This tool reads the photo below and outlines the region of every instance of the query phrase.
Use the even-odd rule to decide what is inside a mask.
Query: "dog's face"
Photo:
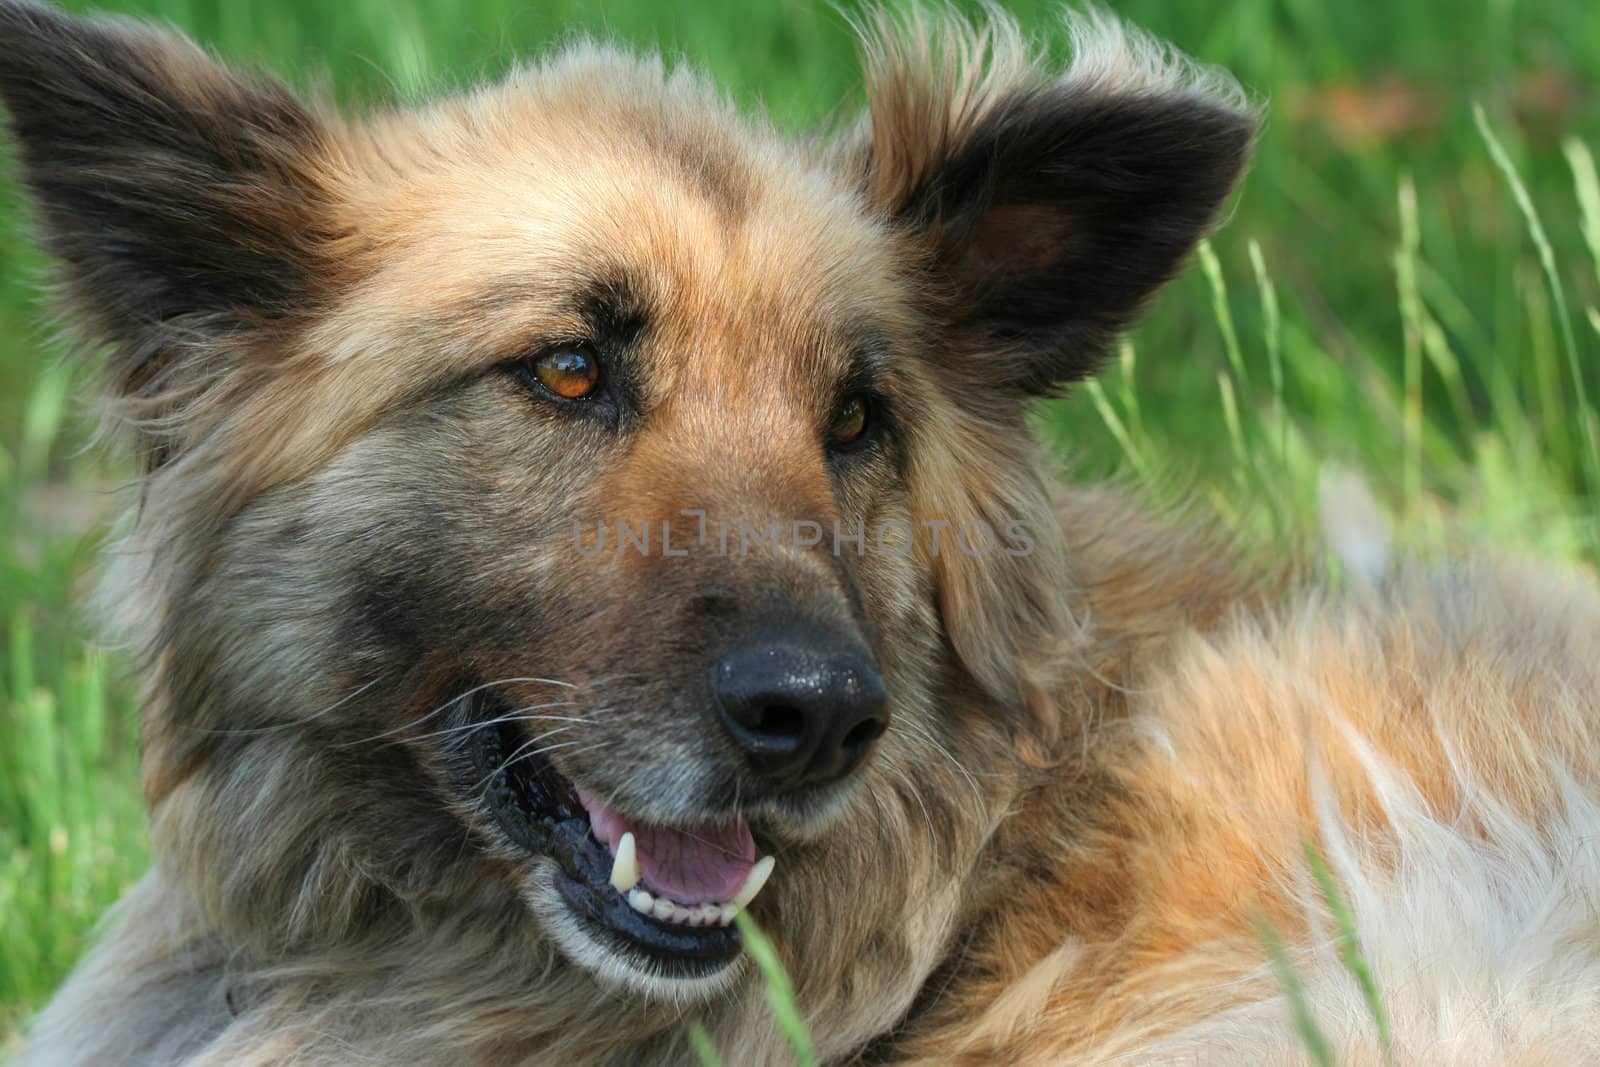
[[[829,940],[876,941],[886,966],[925,971],[932,961],[896,958],[905,924],[943,934],[970,861],[1013,798],[1019,743],[1053,726],[1026,698],[1030,662],[1065,634],[1065,563],[1023,417],[1029,399],[1084,374],[1200,235],[1241,169],[1252,125],[1234,98],[1108,20],[1078,25],[1079,62],[1061,79],[1037,70],[1012,29],[883,24],[870,38],[869,113],[838,136],[793,140],[734,114],[695,78],[603,49],[580,48],[475,95],[358,121],[315,116],[277,86],[228,74],[184,42],[121,23],[80,23],[28,4],[0,3],[4,93],[23,166],[76,317],[112,346],[109,374],[146,469],[111,586],[152,670],[146,771],[159,855],[203,900],[215,924],[255,946],[355,940],[396,914],[471,906],[529,928],[601,978],[651,992],[715,989],[737,972],[732,916],[770,878],[756,906],[801,975]]]
[[[342,627],[338,656],[359,650],[361,666],[330,662],[312,672],[353,686],[384,678],[382,731],[411,745],[437,790],[490,851],[513,862],[534,910],[574,957],[624,979],[646,974],[680,982],[727,974],[739,946],[730,918],[761,886],[786,838],[819,834],[850,803],[871,753],[899,716],[925,717],[939,639],[927,566],[912,560],[909,462],[930,385],[905,367],[916,327],[890,237],[799,151],[774,138],[735,136],[708,119],[699,87],[674,85],[663,100],[634,65],[597,54],[500,96],[506,127],[442,166],[409,168],[351,211],[374,216],[351,227],[404,235],[316,328],[318,351],[347,351],[409,394],[380,408],[287,499],[247,503],[240,520],[258,518],[260,535],[226,540],[241,569],[256,567],[291,520],[308,543],[286,571],[317,570],[325,617]]]

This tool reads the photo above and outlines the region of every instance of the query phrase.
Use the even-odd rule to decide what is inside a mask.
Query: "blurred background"
[[[1402,542],[1429,552],[1488,542],[1592,567],[1600,537],[1594,505],[1600,485],[1600,430],[1592,407],[1600,356],[1600,5],[1592,0],[1232,0],[1228,3],[1123,0],[1107,6],[1207,62],[1230,68],[1269,108],[1255,164],[1228,221],[1099,381],[1040,408],[1037,425],[1075,476],[1139,480],[1164,499],[1215,512],[1262,551],[1314,545],[1317,473],[1331,463],[1360,471],[1394,517]],[[90,441],[93,426],[81,368],[65,362],[43,313],[43,260],[28,246],[26,217],[14,185],[0,179],[0,1052],[73,963],[100,913],[145,865],[133,692],[124,664],[94,646],[83,606],[98,547],[128,472]],[[230,59],[270,67],[299,86],[329,91],[348,107],[423,98],[491,77],[578,34],[601,35],[677,57],[707,71],[741,102],[796,130],[860,106],[848,11],[811,0],[342,0],[130,0],[93,6],[171,21]],[[1059,59],[1056,3],[1005,2]]]

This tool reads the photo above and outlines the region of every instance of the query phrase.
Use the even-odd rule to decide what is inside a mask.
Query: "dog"
[[[599,44],[577,44],[471,93],[354,117],[304,102],[271,78],[231,71],[173,32],[115,18],[76,19],[30,0],[0,0],[0,86],[18,164],[72,324],[103,351],[108,416],[141,472],[103,581],[109,627],[143,672],[143,783],[155,861],[26,1037],[24,1064],[693,1064],[690,1021],[735,1065],[791,1062],[736,920],[744,909],[775,945],[823,1064],[1307,1063],[1322,1040],[1341,1063],[1575,1063],[1600,1061],[1600,939],[1595,920],[1600,603],[1589,582],[1494,559],[1428,567],[1368,553],[1364,580],[1341,585],[1294,564],[1266,568],[1114,487],[1058,485],[1025,423],[1031,401],[1085,378],[1217,218],[1246,165],[1259,115],[1238,84],[1099,12],[1067,15],[1073,60],[1055,70],[999,10],[975,20],[927,8],[861,18],[867,104],[858,120],[796,138],[737,112],[695,73]]]

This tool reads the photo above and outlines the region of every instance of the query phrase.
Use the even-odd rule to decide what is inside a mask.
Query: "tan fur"
[[[718,633],[773,599],[870,643],[893,706],[887,730],[853,780],[812,810],[741,801],[778,870],[751,910],[776,943],[825,1064],[1306,1062],[1262,940],[1268,926],[1285,942],[1343,1063],[1380,1063],[1376,1032],[1340,960],[1304,843],[1326,856],[1390,1006],[1396,1063],[1581,1063],[1600,1043],[1600,957],[1584,907],[1600,876],[1580,854],[1599,825],[1600,603],[1588,581],[1493,563],[1411,569],[1344,593],[1304,566],[1253,566],[1198,524],[1167,520],[1116,488],[1057,486],[1024,421],[1028,398],[1081,376],[1199,237],[1242,167],[1252,119],[1239,88],[1099,13],[1069,19],[1076,60],[1053,74],[1003,14],[982,25],[916,10],[867,20],[868,112],[836,136],[799,141],[739,115],[696,76],[604,47],[580,44],[497,85],[422,108],[354,118],[298,111],[280,88],[236,79],[169,37],[130,29],[101,65],[192,117],[244,194],[207,205],[245,264],[271,268],[228,308],[130,324],[97,309],[108,279],[51,196],[82,195],[16,124],[71,307],[112,349],[114,402],[146,460],[104,587],[115,626],[144,670],[145,783],[156,863],[32,1031],[24,1063],[589,1065],[692,1062],[684,1022],[702,1020],[730,1064],[787,1063],[759,978],[741,963],[699,985],[675,985],[586,946],[556,893],[554,862],[515,844],[462,774],[473,735],[465,684],[496,690],[534,741],[564,730],[551,764],[644,818],[702,818],[717,753],[693,696]],[[675,522],[688,509],[715,520],[911,523],[907,551],[835,556],[811,546],[587,558],[571,549],[572,524]],[[506,371],[541,348],[588,336],[596,300],[644,305],[621,429],[551,413]],[[865,363],[899,420],[887,444],[847,468],[824,445],[842,387]],[[1045,129],[1045,119],[1088,131],[1077,150],[1128,153],[1108,163],[1040,152],[1090,207],[1032,186],[1042,166],[957,188],[966,174]],[[937,546],[927,520],[1025,522],[1032,550],[979,556]],[[281,121],[244,149],[203,119],[266,108]],[[1123,274],[1138,282],[1115,307],[1050,304]],[[1016,281],[1065,341],[990,298]],[[1144,168],[1154,191],[1117,219],[1121,179]],[[0,0],[0,26],[50,18]]]
[[[1579,795],[1594,799],[1594,641],[1600,609],[1592,588],[1523,567],[1481,564],[1444,572],[1408,570],[1380,595],[1339,604],[1319,595],[1212,629],[1177,633],[1172,651],[1122,679],[1118,718],[1104,720],[1087,746],[1106,787],[1074,834],[1042,832],[1074,817],[1062,811],[1033,821],[1033,848],[1050,856],[1050,869],[1022,876],[1000,892],[1031,907],[1009,908],[967,952],[986,979],[939,998],[944,1023],[900,1047],[910,1062],[1221,1062],[1242,1054],[1251,1062],[1306,1062],[1263,947],[1262,923],[1277,929],[1302,967],[1331,939],[1332,920],[1310,874],[1303,844],[1313,841],[1345,881],[1363,923],[1362,881],[1399,900],[1410,852],[1442,825],[1488,857],[1524,827],[1555,864],[1570,863],[1560,831]],[[1521,1012],[1586,994],[1548,982],[1523,1004],[1511,967],[1456,983],[1432,973],[1433,959],[1390,970],[1389,945],[1365,945],[1397,1027],[1393,1054],[1398,1063],[1592,1062],[1595,1019],[1590,1008],[1560,1022]],[[1375,1026],[1368,1019],[1339,1017],[1312,989],[1312,1004],[1343,1063],[1382,1063]],[[1232,1012],[1236,1020],[1190,1042],[1182,1036]],[[1593,991],[1594,947],[1573,946],[1591,974],[1578,989]],[[1464,916],[1464,925],[1496,926],[1502,918],[1489,911]],[[1035,803],[1082,801],[1044,790]]]

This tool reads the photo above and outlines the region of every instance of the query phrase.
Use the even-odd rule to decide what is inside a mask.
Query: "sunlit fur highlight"
[[[210,306],[161,322],[113,316],[120,283],[76,236],[46,149],[24,161],[72,315],[108,353],[113,418],[143,464],[137,502],[124,517],[101,597],[144,676],[145,781],[156,862],[29,1034],[23,1064],[672,1064],[692,1062],[684,1021],[701,1019],[730,1064],[789,1063],[760,983],[745,965],[697,983],[659,981],[586,939],[550,892],[552,866],[507,842],[472,796],[444,788],[473,723],[460,721],[448,649],[430,647],[388,674],[383,634],[357,624],[416,605],[360,600],[362,577],[449,567],[460,579],[429,607],[512,619],[476,649],[488,678],[527,709],[603,709],[675,764],[599,740],[564,765],[599,774],[602,754],[636,772],[613,792],[663,818],[693,815],[695,733],[641,715],[672,686],[629,690],[614,671],[571,680],[517,646],[524,614],[577,588],[600,616],[562,615],[544,638],[625,636],[649,606],[653,575],[619,566],[574,576],[529,519],[599,504],[652,522],[711,495],[727,509],[802,504],[821,517],[1022,519],[1038,538],[1027,556],[936,554],[924,529],[907,558],[865,560],[857,578],[895,704],[892,725],[858,779],[825,810],[770,830],[778,871],[752,910],[778,946],[824,1063],[1305,1063],[1260,937],[1263,922],[1281,935],[1341,1063],[1381,1062],[1367,1007],[1342,965],[1304,843],[1326,855],[1383,993],[1399,1063],[1580,1063],[1600,1041],[1594,928],[1599,603],[1587,579],[1501,564],[1352,566],[1353,589],[1244,561],[1201,523],[1169,521],[1115,488],[1059,486],[1027,428],[1018,367],[1056,359],[1064,380],[1091,369],[1098,352],[1051,352],[968,328],[946,237],[984,225],[926,210],[929,178],[1028,103],[1155,117],[1167,143],[1199,151],[1210,182],[1091,340],[1122,329],[1200,235],[1242,167],[1254,118],[1239,87],[1101,13],[1068,16],[1072,63],[1054,72],[1009,17],[916,9],[861,19],[869,98],[860,122],[801,144],[739,114],[697,75],[602,45],[580,44],[473,93],[357,119],[301,110],[280,86],[236,77],[172,34],[103,22],[184,117],[271,109],[270,136],[249,146],[256,176],[215,207],[243,247],[281,270],[240,317]],[[582,327],[560,297],[594,257],[618,265],[662,309],[643,386],[658,403],[627,460],[566,479],[549,457],[574,455],[573,432],[513,407],[486,369],[517,356],[527,337]],[[806,432],[851,354],[836,334],[863,319],[883,336],[885,385],[909,412],[903,468],[866,490],[835,492]],[[761,561],[815,603],[848,613],[816,563],[793,555]],[[639,639],[615,657],[666,671],[671,658]],[[0,0],[0,28],[54,17]],[[1384,555],[1360,532],[1335,546],[1353,561]],[[438,537],[425,524],[435,514],[468,516]],[[1069,243],[1097,220],[1065,212]],[[58,104],[5,87],[43,114]]]

